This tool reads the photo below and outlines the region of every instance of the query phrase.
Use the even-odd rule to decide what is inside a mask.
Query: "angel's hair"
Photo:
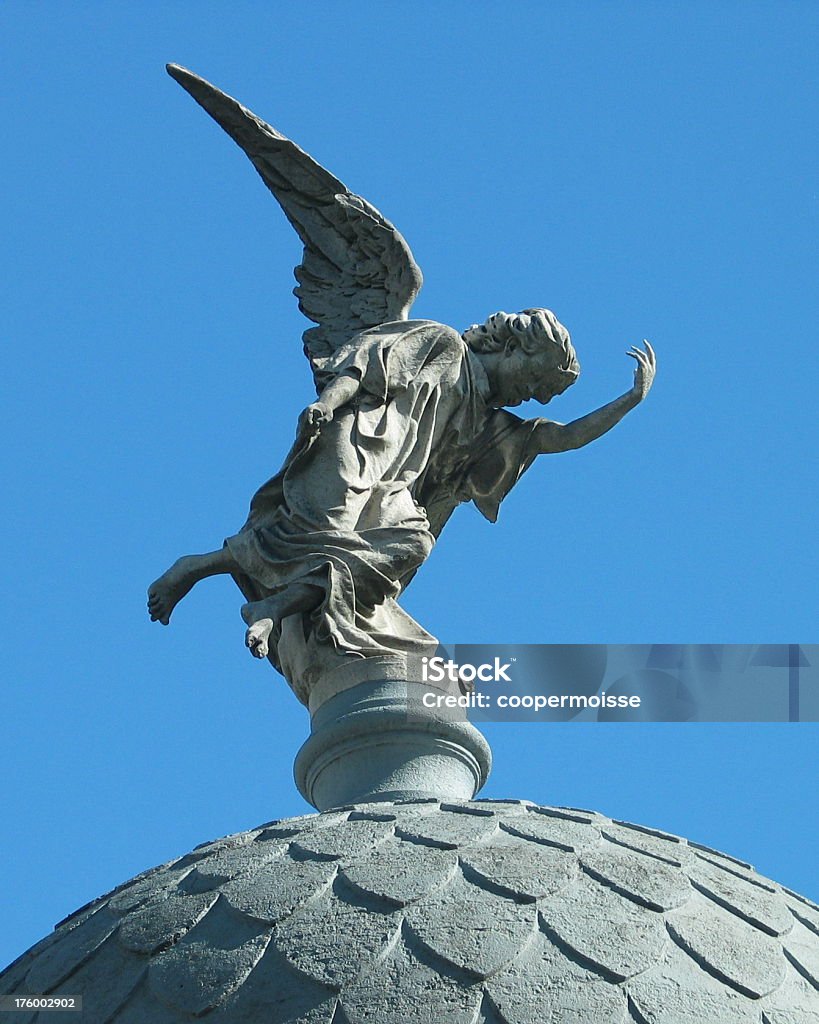
[[[477,353],[507,353],[519,348],[529,355],[544,353],[552,356],[555,394],[565,390],[579,375],[580,367],[567,330],[550,310],[542,308],[530,308],[516,314],[498,312],[489,317],[483,325],[473,325],[464,332],[463,337],[470,348]]]

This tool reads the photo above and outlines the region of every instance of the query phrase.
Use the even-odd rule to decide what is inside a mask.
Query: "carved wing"
[[[305,245],[302,262],[295,270],[300,311],[318,326],[304,332],[305,350],[315,375],[333,353],[359,331],[387,322],[405,319],[422,283],[422,275],[403,236],[374,207],[352,192],[300,148],[234,100],[203,79],[180,66],[171,64],[166,70],[209,113],[246,153]]]

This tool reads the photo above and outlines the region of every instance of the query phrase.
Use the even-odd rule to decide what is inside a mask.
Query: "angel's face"
[[[531,398],[545,404],[556,394],[554,357],[551,353],[541,352],[530,354],[518,347],[504,352],[480,357],[489,380],[491,391],[490,399],[493,405],[509,407],[514,407]],[[567,379],[566,386],[572,381]]]

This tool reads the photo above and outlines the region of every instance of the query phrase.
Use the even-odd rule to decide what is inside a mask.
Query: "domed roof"
[[[596,813],[510,801],[449,804],[419,801],[372,803],[273,823],[199,847],[189,855],[143,874],[73,915],[0,976],[0,992],[83,994],[86,1019],[115,1024],[176,1024],[204,1014],[214,1024],[263,1021],[267,1024],[419,1024],[423,1022],[515,1024],[819,1024],[819,907],[757,874],[748,864],[665,833],[611,820]]]

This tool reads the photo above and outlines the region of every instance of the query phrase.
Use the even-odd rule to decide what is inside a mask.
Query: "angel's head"
[[[567,389],[578,378],[580,367],[567,330],[549,309],[533,308],[517,314],[495,313],[482,325],[472,325],[463,334],[463,339],[481,362],[489,380],[491,404],[503,406],[515,406],[532,397],[544,404]]]

